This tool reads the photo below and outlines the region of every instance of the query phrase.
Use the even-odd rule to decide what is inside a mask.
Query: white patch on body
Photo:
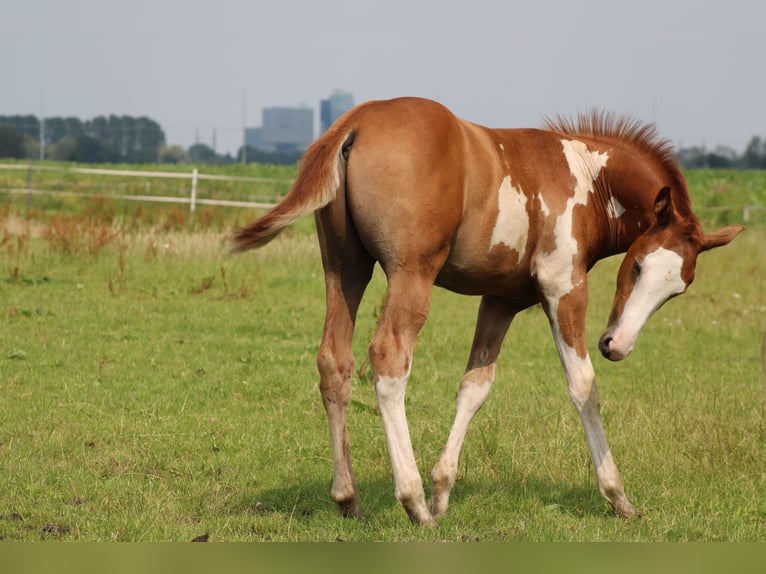
[[[607,205],[607,213],[610,218],[615,219],[619,218],[624,214],[626,210],[614,196],[611,196]]]
[[[574,200],[577,204],[587,204],[587,196],[594,191],[593,183],[607,163],[609,153],[593,152],[589,151],[586,145],[582,142],[574,140],[562,140],[565,156],[569,165],[571,174],[575,177]]]
[[[659,307],[671,297],[683,293],[687,286],[681,276],[683,260],[679,254],[661,247],[645,256],[641,264],[641,274],[626,302],[616,327],[612,335],[612,341],[609,346],[625,357],[632,351],[639,334],[644,325],[649,318]]]
[[[505,176],[498,191],[498,214],[490,243],[490,249],[497,245],[502,243],[519,254],[520,260],[525,254],[529,230],[529,219],[526,208],[527,198],[522,191],[512,185],[510,176]]]
[[[545,202],[542,194],[541,192],[538,196],[538,197],[543,215],[547,218],[550,214],[551,213],[549,208]]]
[[[583,142],[563,139],[561,144],[571,172],[575,179],[574,195],[568,199],[564,212],[557,217],[554,228],[555,240],[555,249],[550,252],[541,252],[536,258],[535,272],[543,291],[551,306],[551,316],[555,319],[557,314],[558,301],[576,286],[571,279],[574,268],[574,258],[578,251],[578,245],[573,233],[573,218],[574,210],[577,205],[587,205],[589,197],[594,191],[594,182],[608,162],[608,153],[591,152]]]

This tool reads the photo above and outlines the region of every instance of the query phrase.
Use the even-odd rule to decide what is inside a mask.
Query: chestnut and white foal
[[[491,129],[464,121],[436,102],[414,98],[364,103],[345,114],[305,153],[292,192],[268,214],[235,234],[235,252],[264,245],[301,216],[314,211],[326,281],[326,320],[318,358],[321,394],[329,424],[333,463],[332,495],[344,515],[361,516],[358,489],[351,463],[346,417],[354,365],[351,344],[356,312],[377,261],[389,281],[382,314],[368,352],[393,472],[396,496],[414,523],[431,524],[447,510],[449,495],[455,482],[459,456],[469,423],[489,394],[501,345],[515,313],[541,302],[548,317],[573,402],[581,418],[600,489],[617,514],[630,518],[638,513],[627,497],[603,429],[594,372],[585,342],[588,270],[601,258],[628,251],[617,277],[617,289],[608,327],[598,346],[606,358],[619,361],[629,354],[644,323],[667,299],[683,293],[692,281],[698,253],[730,242],[744,228],[734,225],[706,235],[691,209],[685,182],[667,141],[658,138],[653,126],[600,113],[569,120],[546,121],[546,129]],[[432,471],[432,497],[428,505],[410,439],[405,412],[405,398],[415,340],[428,315],[433,284],[459,293],[482,296],[474,339],[458,395],[455,420],[442,455]]]

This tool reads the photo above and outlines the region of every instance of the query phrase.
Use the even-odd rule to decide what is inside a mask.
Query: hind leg
[[[507,302],[497,298],[484,296],[480,305],[474,338],[468,363],[458,393],[455,419],[446,444],[439,460],[432,471],[432,496],[429,507],[435,517],[441,516],[447,511],[450,493],[456,479],[460,452],[471,420],[483,405],[489,394],[495,375],[495,365],[504,337],[515,314],[515,309],[511,308]]]
[[[346,412],[351,398],[351,384],[355,363],[351,345],[356,313],[363,294],[371,276],[374,262],[361,246],[351,226],[342,224],[343,219],[334,218],[332,212],[328,210],[317,214],[316,220],[325,271],[326,293],[326,316],[322,339],[316,363],[320,374],[320,390],[329,426],[333,465],[332,496],[344,516],[361,518],[358,487],[352,468],[346,417]]]
[[[400,273],[389,278],[389,286],[380,322],[369,348],[370,362],[373,370],[375,387],[394,478],[396,496],[413,522],[422,525],[435,524],[426,504],[422,481],[416,463],[405,412],[405,394],[411,368],[414,343],[419,332],[426,319],[430,302],[432,283],[430,278],[413,276],[408,273]]]

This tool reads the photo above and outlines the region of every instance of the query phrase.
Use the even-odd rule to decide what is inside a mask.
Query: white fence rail
[[[695,208],[695,211],[724,212],[739,210],[741,210],[743,223],[750,221],[750,215],[752,211],[766,210],[766,206],[762,205],[744,205],[740,206],[712,206]]]
[[[197,205],[205,205],[268,209],[275,205],[276,201],[265,201],[261,202],[197,198],[198,182],[202,180],[219,181],[231,181],[256,184],[261,183],[293,183],[287,179],[219,175],[199,173],[195,167],[191,172],[174,172],[127,170],[115,170],[95,168],[81,168],[75,167],[67,168],[30,164],[0,164],[0,170],[24,170],[28,172],[28,187],[22,188],[0,189],[0,193],[26,195],[30,197],[34,195],[63,195],[96,198],[109,198],[121,200],[189,204],[190,214],[194,214]],[[166,178],[190,180],[188,196],[166,196],[110,193],[106,194],[87,192],[46,190],[32,188],[32,175],[33,171],[52,171],[121,177]],[[748,223],[752,212],[766,209],[766,205],[748,205],[698,207],[698,211],[721,212],[741,211],[742,223]]]
[[[22,170],[28,172],[28,187],[21,188],[0,189],[0,193],[23,195],[61,195],[96,198],[109,198],[122,200],[188,204],[191,213],[194,214],[197,205],[207,205],[252,208],[272,208],[276,201],[245,201],[197,198],[198,182],[203,180],[216,181],[228,181],[248,183],[283,183],[288,184],[293,181],[286,179],[220,175],[199,173],[198,168],[193,168],[191,172],[175,172],[128,170],[117,170],[94,168],[63,168],[52,166],[13,164],[0,164],[0,170]],[[51,171],[120,177],[139,177],[147,179],[159,178],[182,179],[190,180],[188,196],[166,196],[111,193],[107,194],[77,191],[37,189],[32,186],[32,174],[36,171]]]

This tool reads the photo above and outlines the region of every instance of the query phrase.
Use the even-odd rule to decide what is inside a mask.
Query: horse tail
[[[233,238],[234,246],[231,251],[236,253],[263,246],[270,241],[285,228],[300,218],[329,204],[336,196],[339,190],[345,187],[345,177],[348,155],[356,134],[355,129],[349,127],[346,122],[339,121],[307,149],[301,161],[297,177],[289,194],[268,213],[254,222],[236,231]]]

